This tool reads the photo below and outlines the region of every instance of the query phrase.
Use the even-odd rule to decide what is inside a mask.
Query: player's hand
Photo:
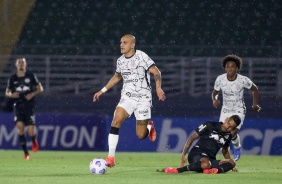
[[[95,102],[99,100],[99,98],[103,93],[101,90],[99,91],[98,92],[94,94],[93,98],[93,102]]]
[[[179,165],[179,168],[184,166],[186,163],[186,159],[185,155],[182,154],[181,157],[181,161]]]
[[[259,105],[255,104],[251,106],[253,107],[252,108],[256,111],[258,112],[262,109],[261,108]]]
[[[214,100],[213,102],[213,106],[216,108],[220,106],[220,100],[216,99],[218,100]]]
[[[13,93],[9,93],[9,97],[12,98],[19,98],[20,94],[19,92],[15,92]]]
[[[166,98],[164,91],[160,88],[158,88],[156,89],[157,95],[160,101],[164,101]]]
[[[25,95],[25,99],[29,101],[30,100],[35,96],[34,93],[28,93],[30,94]]]
[[[234,172],[238,172],[239,170],[238,171],[237,167],[235,167],[231,170]]]

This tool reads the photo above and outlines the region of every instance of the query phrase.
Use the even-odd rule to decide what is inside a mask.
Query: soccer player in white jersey
[[[213,102],[213,106],[216,108],[220,106],[220,100],[218,99],[218,95],[220,90],[222,91],[223,101],[220,117],[219,121],[223,122],[228,117],[235,114],[240,116],[241,120],[241,124],[232,132],[232,141],[234,149],[233,148],[234,160],[237,161],[240,157],[241,153],[240,148],[241,150],[240,138],[238,132],[242,126],[245,117],[246,111],[243,94],[245,89],[250,89],[252,92],[253,102],[252,107],[255,111],[259,112],[261,108],[258,104],[259,92],[257,87],[249,78],[238,73],[242,67],[242,59],[235,55],[228,55],[223,58],[222,63],[223,68],[225,69],[226,73],[218,76],[216,80],[214,85],[214,89],[211,96]]]
[[[150,121],[151,117],[151,104],[152,98],[150,82],[150,73],[154,74],[157,95],[160,101],[164,101],[166,97],[161,87],[161,73],[151,58],[145,53],[139,50],[135,50],[136,38],[130,34],[126,34],[121,38],[120,45],[122,56],[117,59],[117,64],[116,71],[112,78],[108,82],[104,88],[94,94],[93,101],[96,102],[102,94],[103,94],[108,90],[113,87],[123,79],[123,86],[120,100],[116,108],[112,122],[108,139],[109,150],[108,157],[105,159],[109,167],[113,167],[115,164],[115,153],[119,138],[119,130],[124,121],[133,113],[134,113],[136,120],[136,134],[139,139],[144,139],[148,136],[153,143],[156,139],[156,133],[154,125],[152,121]]]

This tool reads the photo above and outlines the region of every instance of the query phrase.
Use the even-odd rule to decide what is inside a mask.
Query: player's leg
[[[136,134],[139,139],[144,139],[148,136],[149,132],[149,131],[147,127],[148,121],[147,119],[143,120],[137,120],[136,123]]]
[[[121,98],[121,99],[114,113],[114,116],[111,125],[110,131],[108,137],[108,142],[109,150],[108,157],[105,159],[108,165],[108,167],[113,167],[115,164],[115,156],[116,148],[118,143],[119,137],[119,130],[126,118],[128,118],[133,112],[133,105],[135,104],[132,104],[130,99],[126,98]]]
[[[233,151],[234,159],[235,161],[239,160],[239,159],[241,155],[241,150],[240,137],[238,133],[239,130],[237,128],[233,131],[232,132],[232,139],[231,141],[233,145]]]
[[[245,113],[238,113],[237,115],[241,118],[241,122],[239,126],[233,131],[232,132],[232,141],[231,139],[234,149],[233,147],[234,160],[237,161],[238,161],[241,155],[241,148],[240,137],[238,133],[243,124],[245,116]]]
[[[211,167],[214,168],[218,169],[218,173],[224,173],[229,171],[233,169],[236,165],[236,163],[231,159],[224,159],[222,160],[215,160],[211,162]]]
[[[211,167],[211,163],[209,157],[206,156],[206,153],[202,152],[202,150],[196,147],[193,147],[189,153],[188,158],[189,165],[188,165],[178,168],[169,167],[165,168],[165,172],[168,173],[180,173],[184,172],[189,171],[203,172],[203,170],[212,168]]]
[[[18,134],[20,143],[24,152],[24,159],[29,160],[29,154],[27,148],[26,140],[24,132],[25,125],[24,125],[23,121],[16,121],[16,126],[18,130]]]
[[[26,112],[25,119],[26,117],[27,132],[30,137],[31,137],[32,143],[32,150],[33,152],[37,152],[39,148],[38,142],[36,138],[36,133],[35,120],[35,116],[33,112],[32,108],[28,109],[25,110],[27,110]]]
[[[28,125],[27,128],[28,135],[31,137],[32,143],[32,150],[33,152],[37,152],[39,148],[38,142],[36,138],[36,136],[35,125]]]
[[[211,164],[209,159],[206,157],[201,158],[199,161],[196,161],[188,165],[178,168],[169,167],[165,168],[164,172],[165,171],[167,173],[180,173],[188,171],[195,171],[199,173],[203,172],[205,170],[209,170],[211,168]]]
[[[155,128],[153,121],[149,120],[151,119],[151,102],[147,100],[140,102],[137,103],[137,108],[134,112],[137,121],[136,124],[136,134],[139,139],[145,139],[147,136],[153,143],[156,139],[156,135],[157,136]]]

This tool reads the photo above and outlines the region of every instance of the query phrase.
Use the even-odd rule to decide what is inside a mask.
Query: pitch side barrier
[[[106,131],[106,120],[105,116],[81,115],[57,114],[36,114],[37,134],[40,150],[70,150],[101,151],[105,151],[107,142],[105,131]],[[18,138],[17,134],[17,130],[13,121],[13,113],[0,113],[1,120],[0,121],[0,149],[21,149]],[[31,139],[27,136],[26,138],[28,142],[27,143],[28,148],[31,148]]]
[[[169,152],[175,152],[179,153],[182,152],[183,147],[188,137],[200,124],[209,120],[217,121],[217,119],[205,118],[197,118],[167,117],[168,118],[160,117],[151,118],[153,119],[158,135],[156,142],[152,143],[148,139],[144,140],[138,140],[135,134],[135,121],[133,117],[127,120],[120,131],[120,142],[117,149],[119,151],[146,151]],[[242,150],[243,154],[256,155],[282,155],[282,119],[250,119],[246,118],[243,126],[239,133],[240,135],[242,146]],[[108,124],[111,119],[108,119]]]
[[[110,116],[100,116],[80,114],[81,115],[65,114],[39,114],[36,116],[37,124],[37,131],[39,144],[41,150],[51,150],[104,151],[108,151],[107,139],[112,117]],[[132,117],[125,121],[120,131],[119,143],[116,151],[143,152],[175,152],[180,153],[189,135],[202,123],[208,120],[215,120],[217,119],[203,118],[163,117],[153,117],[158,136],[156,142],[152,143],[149,139],[141,140],[138,139],[135,132],[135,119]],[[282,155],[282,119],[250,119],[246,118],[243,126],[239,133],[241,138],[242,150],[243,154],[256,155]],[[21,148],[18,141],[17,130],[14,125],[12,113],[0,113],[0,149],[11,149],[20,150]],[[27,137],[29,149],[31,146],[30,138]]]

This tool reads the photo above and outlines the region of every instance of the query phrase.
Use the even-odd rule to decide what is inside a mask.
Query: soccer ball
[[[104,174],[106,172],[107,168],[107,164],[105,160],[101,158],[96,158],[92,160],[89,165],[90,172],[93,174]]]

